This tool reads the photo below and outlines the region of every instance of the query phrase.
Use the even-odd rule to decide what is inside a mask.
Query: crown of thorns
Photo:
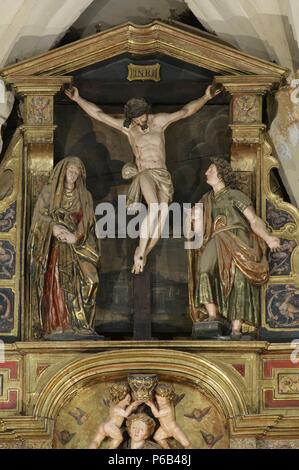
[[[124,121],[124,127],[129,127],[132,121],[132,119],[137,118],[145,114],[149,114],[151,108],[144,98],[133,98],[128,101],[124,107],[125,120]]]

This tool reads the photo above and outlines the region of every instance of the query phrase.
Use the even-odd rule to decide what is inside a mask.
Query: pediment
[[[123,54],[132,54],[138,57],[157,54],[162,54],[200,67],[221,75],[270,75],[283,78],[288,75],[288,70],[275,64],[260,59],[241,52],[223,43],[216,38],[191,28],[182,27],[177,24],[171,24],[159,21],[155,21],[147,26],[140,26],[130,23],[126,23],[112,28],[38,56],[7,67],[0,71],[1,75],[4,79],[10,76],[49,76],[47,77],[70,75],[75,71]]]

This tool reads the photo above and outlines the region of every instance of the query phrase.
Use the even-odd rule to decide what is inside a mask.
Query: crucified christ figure
[[[148,209],[147,215],[141,224],[139,244],[135,252],[132,273],[138,274],[142,272],[146,263],[147,256],[156,244],[161,236],[163,227],[167,218],[168,212],[167,208],[173,197],[173,187],[171,177],[166,167],[165,136],[165,130],[171,124],[179,120],[184,119],[196,113],[210,100],[219,94],[221,90],[214,91],[210,85],[202,97],[187,104],[180,110],[172,113],[165,113],[151,114],[149,105],[144,99],[134,98],[128,101],[124,108],[125,114],[125,120],[117,118],[107,114],[96,105],[86,100],[80,96],[77,88],[73,87],[65,91],[66,95],[80,106],[89,116],[118,130],[127,136],[135,157],[135,165],[129,164],[125,165],[123,171],[123,178],[134,178],[129,190],[127,205],[140,201],[141,194],[147,203]]]

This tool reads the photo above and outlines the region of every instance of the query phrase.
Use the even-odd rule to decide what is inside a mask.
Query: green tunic
[[[208,242],[199,258],[198,272],[199,274],[195,286],[195,306],[198,307],[205,304],[217,304],[221,315],[230,321],[238,319],[250,324],[257,324],[259,312],[259,289],[257,285],[252,284],[236,265],[233,261],[230,266],[231,271],[230,275],[233,276],[233,281],[229,296],[225,294],[224,289],[219,270],[219,258],[218,254],[219,246],[217,242],[217,229],[212,232],[216,232]],[[245,194],[240,191],[226,187],[215,195],[214,192],[211,197],[212,207],[212,224],[220,220],[227,230],[247,245],[251,246],[251,229],[249,224],[243,213],[247,207],[252,206],[252,202]]]

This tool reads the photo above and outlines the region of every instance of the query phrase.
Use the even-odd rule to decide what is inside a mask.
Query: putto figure
[[[129,417],[134,410],[140,405],[140,402],[135,401],[131,403],[131,397],[128,385],[125,383],[115,383],[110,386],[109,391],[109,415],[106,421],[102,422],[97,430],[89,449],[97,449],[105,438],[111,438],[109,446],[110,449],[116,449],[123,441],[123,435],[121,428],[125,419]]]
[[[35,207],[28,242],[28,248],[30,263],[31,284],[36,293],[39,315],[35,322],[35,335],[50,340],[96,339],[96,334],[93,328],[94,324],[96,293],[98,285],[98,273],[99,251],[95,233],[95,222],[92,198],[86,187],[86,174],[84,166],[80,159],[76,157],[68,157],[59,162],[52,172],[48,183],[42,190]]]
[[[132,273],[138,274],[142,272],[146,263],[147,256],[156,244],[161,236],[162,230],[169,212],[165,208],[171,202],[173,195],[173,187],[171,176],[166,167],[165,138],[165,130],[171,124],[179,120],[184,119],[196,113],[210,100],[220,92],[220,90],[213,92],[209,85],[204,96],[187,104],[180,110],[171,114],[165,113],[151,114],[149,104],[143,99],[132,98],[125,106],[125,120],[115,118],[105,113],[97,106],[82,98],[79,94],[78,89],[74,87],[66,91],[66,95],[80,106],[91,117],[120,131],[127,136],[135,157],[135,164],[126,164],[123,169],[123,177],[127,179],[134,178],[129,190],[127,205],[139,202],[142,195],[148,206],[148,212],[141,225],[139,246],[136,248]],[[160,211],[158,204],[162,204]]]
[[[266,244],[273,251],[279,250],[280,240],[269,233],[263,220],[256,215],[252,202],[249,197],[237,189],[235,176],[230,165],[226,160],[218,158],[211,158],[211,164],[206,173],[207,182],[213,190],[205,194],[200,201],[203,205],[204,212],[203,227],[203,245],[201,249],[190,253],[189,275],[191,308],[192,319],[195,323],[203,320],[202,311],[206,313],[209,321],[214,321],[220,315],[228,319],[232,325],[231,339],[241,339],[242,335],[241,330],[242,322],[252,325],[258,325],[259,305],[259,291],[258,287],[267,282],[269,277],[269,268],[266,255]],[[192,225],[195,231],[201,229],[201,225],[196,217],[194,209],[189,215],[191,221],[186,223],[188,227]]]
[[[189,440],[176,421],[174,401],[175,397],[175,393],[173,388],[170,384],[159,383],[155,389],[155,398],[157,405],[157,407],[151,399],[145,403],[150,407],[154,417],[159,420],[160,426],[154,435],[154,439],[163,449],[169,449],[170,447],[167,441],[168,438],[175,438],[185,449],[191,449],[192,446]]]

